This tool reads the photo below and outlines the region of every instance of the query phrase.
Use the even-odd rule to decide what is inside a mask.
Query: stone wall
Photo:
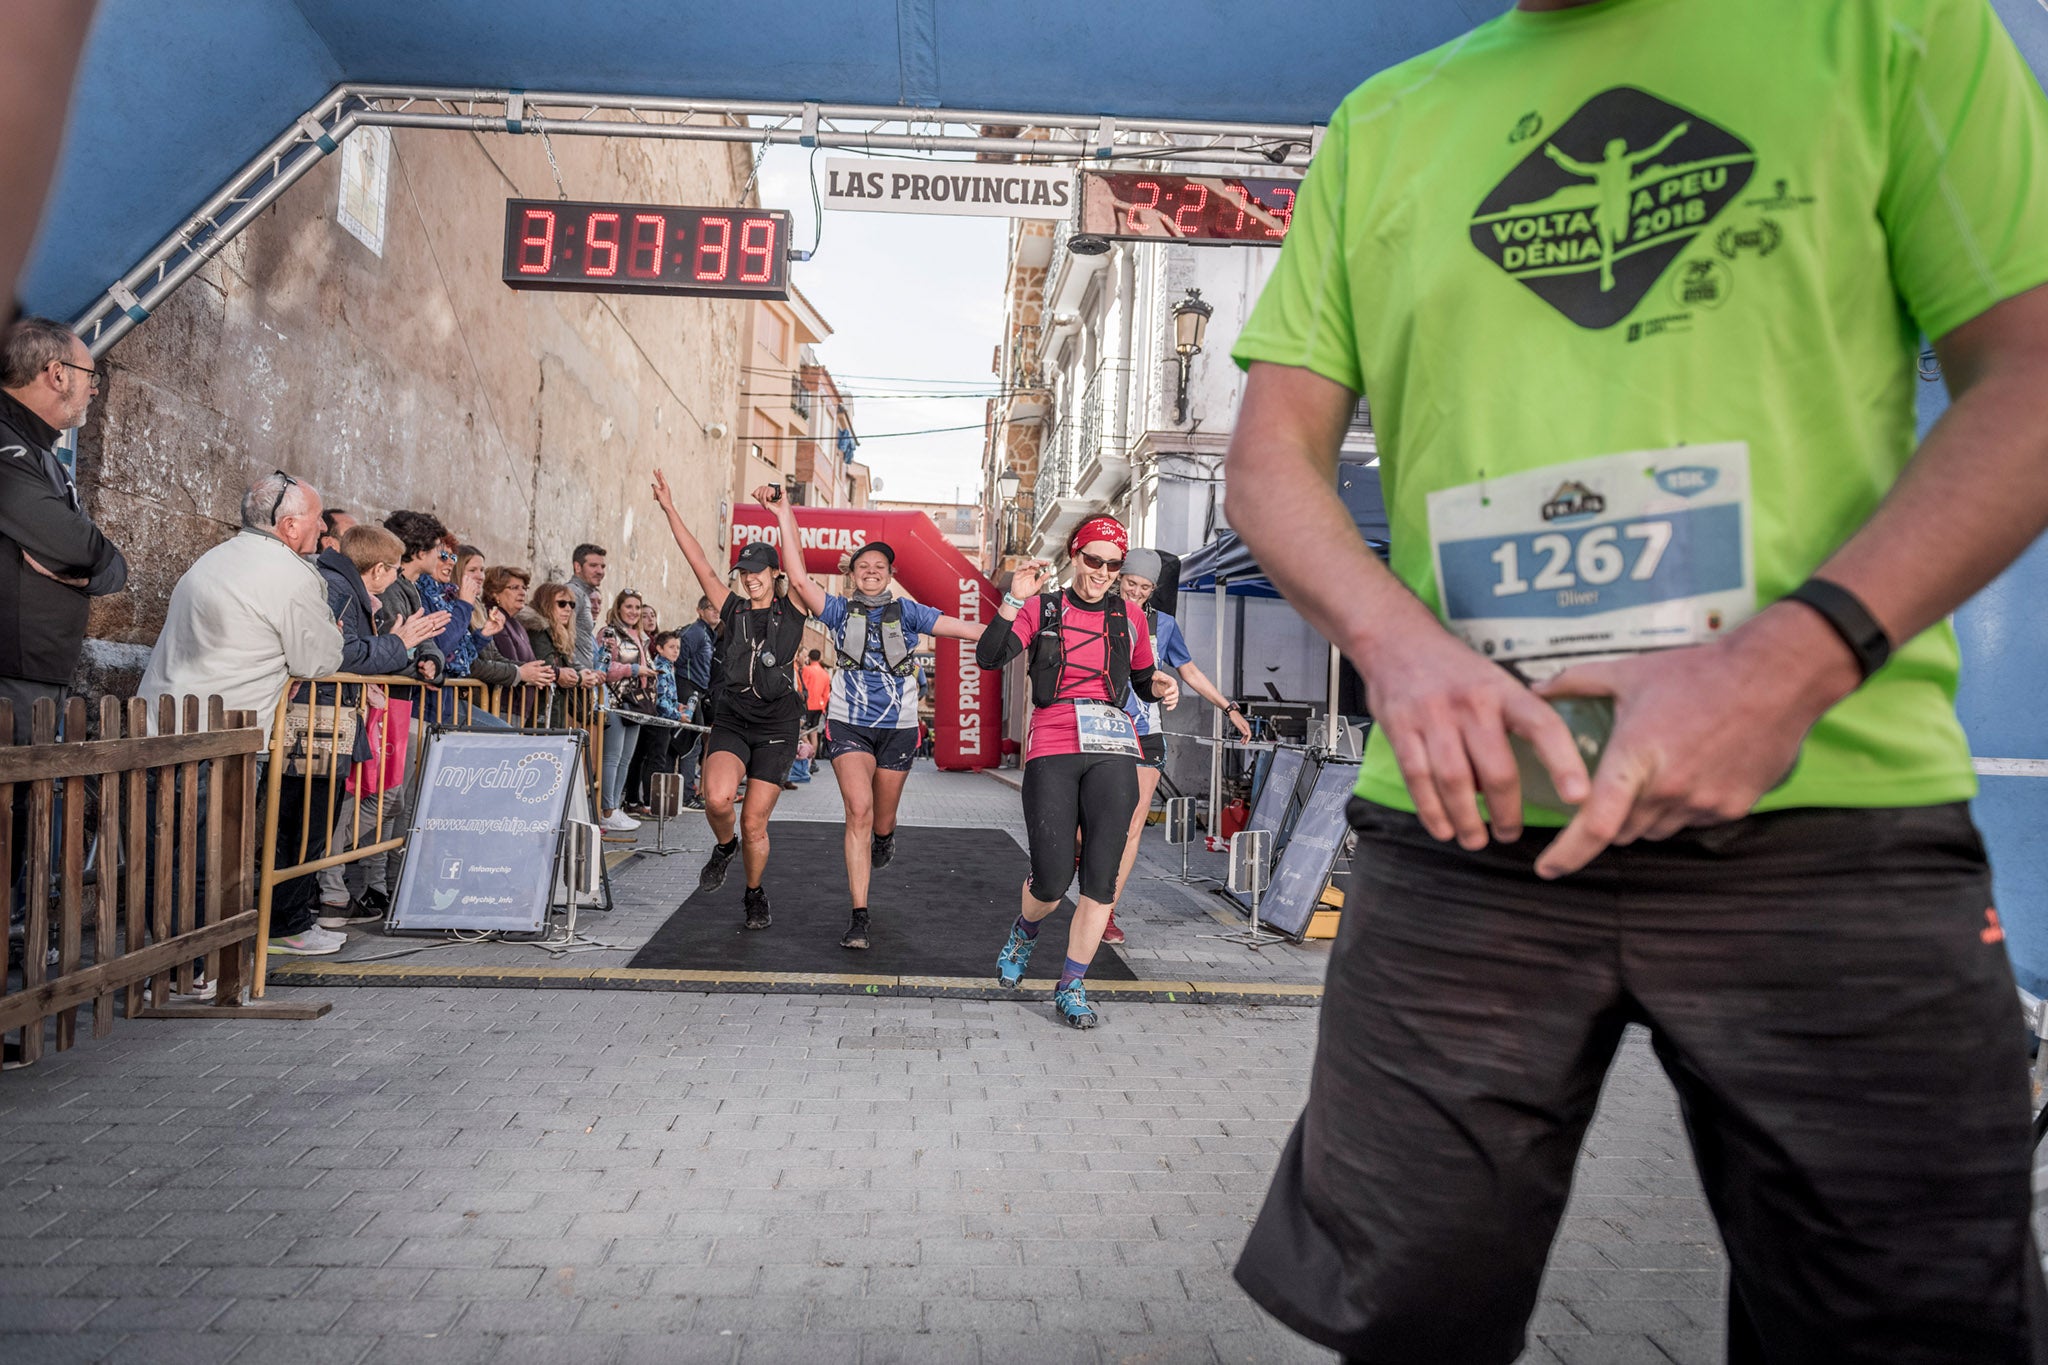
[[[336,221],[340,158],[330,156],[103,360],[112,381],[80,435],[79,480],[88,509],[130,558],[130,589],[95,605],[85,686],[130,691],[179,575],[201,552],[235,532],[241,490],[256,476],[281,467],[366,520],[403,506],[431,510],[492,558],[561,578],[575,543],[596,540],[612,552],[607,587],[642,589],[670,622],[686,622],[699,591],[648,492],[650,470],[665,467],[685,518],[710,547],[719,545],[719,499],[731,483],[731,445],[706,434],[709,423],[737,427],[744,302],[511,291],[500,281],[504,199],[555,195],[538,137],[408,130],[394,135],[381,257]],[[674,203],[735,203],[747,176],[747,150],[726,144],[557,137],[554,151],[571,198]]]

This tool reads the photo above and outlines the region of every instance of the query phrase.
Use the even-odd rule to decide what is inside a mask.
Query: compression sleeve
[[[976,663],[983,669],[999,669],[1023,652],[1039,626],[1039,601],[1035,598],[1018,611],[1008,630],[989,629],[984,631],[975,646]]]

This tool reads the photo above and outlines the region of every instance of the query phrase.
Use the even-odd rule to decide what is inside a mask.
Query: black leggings
[[[1128,835],[1130,818],[1138,800],[1137,761],[1132,756],[1107,754],[1061,754],[1032,759],[1025,764],[1022,790],[1031,864],[1030,894],[1039,901],[1058,901],[1074,878],[1077,830],[1084,836],[1081,841],[1080,895],[1104,904],[1114,901],[1118,873]]]

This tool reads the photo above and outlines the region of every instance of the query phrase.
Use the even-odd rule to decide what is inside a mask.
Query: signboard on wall
[[[858,157],[829,157],[821,197],[825,208],[880,212],[1049,219],[1069,218],[1073,202],[1074,171],[1070,168],[967,161],[893,160]]]

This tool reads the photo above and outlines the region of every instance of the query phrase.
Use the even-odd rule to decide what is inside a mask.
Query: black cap
[[[885,542],[877,540],[867,542],[854,549],[847,562],[849,566],[863,554],[870,552],[878,552],[884,555],[887,561],[893,566],[895,559],[893,548]]]
[[[742,571],[757,572],[764,570],[780,570],[781,566],[779,554],[775,547],[762,541],[753,541],[743,547],[734,566]]]

